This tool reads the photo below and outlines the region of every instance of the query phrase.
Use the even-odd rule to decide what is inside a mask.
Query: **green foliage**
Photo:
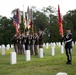
[[[5,44],[5,45],[12,42],[11,41],[11,40],[14,34],[13,34],[15,31],[15,29],[12,23],[13,23],[13,20],[12,19],[8,19],[5,17],[1,17],[0,22],[0,44]]]
[[[59,41],[60,41],[61,37],[59,34],[58,24],[57,11],[54,7],[50,6],[46,7],[44,7],[40,10],[36,9],[36,7],[32,6],[33,14],[33,22],[34,32],[37,32],[39,28],[43,30],[45,34],[44,37],[44,42],[51,42],[56,41],[54,42]],[[13,18],[8,18],[10,19],[6,18],[8,17],[0,16],[0,44],[6,44],[11,43],[11,40],[12,38],[15,33],[15,27],[13,25]],[[66,15],[63,16],[63,22],[64,34],[66,34],[65,29],[67,28],[65,27],[70,27],[72,31],[73,35],[73,40],[76,41],[76,35],[75,37],[76,33],[75,34],[76,30],[76,10],[71,10],[67,12]],[[20,29],[22,31],[24,31],[23,17],[23,13],[24,12],[20,11],[21,16],[21,20]],[[12,15],[13,14],[16,12],[15,9],[12,11]]]
[[[73,35],[73,39],[75,42],[76,38],[76,35],[75,37],[76,33],[75,34],[76,30],[76,9],[74,10],[69,10],[66,15],[65,14],[63,18],[64,26],[64,30],[66,27],[70,27],[72,31]]]
[[[57,45],[55,49],[56,52],[55,53],[56,55],[55,56],[51,56],[50,46],[49,49],[44,48],[44,58],[39,58],[39,56],[33,56],[35,55],[32,56],[30,61],[25,61],[25,55],[24,54],[22,55],[17,54],[17,64],[13,65],[10,64],[10,54],[12,50],[13,49],[7,50],[6,51],[6,55],[2,56],[0,51],[0,75],[56,75],[56,73],[61,72],[65,72],[69,75],[76,75],[76,53],[75,55],[76,51],[76,46],[73,47],[72,56],[73,56],[73,60],[72,63],[73,61],[72,65],[68,65],[64,63],[66,63],[66,58],[65,54],[61,54],[60,51],[60,49]]]

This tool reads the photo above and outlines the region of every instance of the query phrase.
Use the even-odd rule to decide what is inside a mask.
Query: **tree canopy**
[[[53,7],[52,6],[44,7],[40,10],[39,10],[35,7],[34,6],[32,7],[33,11],[33,17],[34,27],[34,31],[37,31],[38,29],[39,28],[43,30],[45,34],[44,35],[44,42],[55,42],[53,41],[57,42],[55,41],[60,41],[61,37],[59,34],[58,24],[58,20],[57,15],[58,17],[57,13],[57,9],[56,9]],[[8,18],[4,16],[0,16],[0,44],[5,44],[12,43],[11,40],[12,38],[15,33],[15,28],[13,24],[13,17],[12,17],[8,19]],[[75,34],[76,30],[76,9],[74,10],[70,10],[65,14],[67,15],[64,15],[62,19],[63,19],[63,23],[64,33],[65,35],[65,29],[66,27],[70,27],[72,31],[73,35],[73,38],[74,42],[76,39],[76,35],[75,37],[76,33]],[[22,21],[20,25],[20,30],[24,30],[23,19],[23,13],[22,15],[23,11],[21,11],[21,19]],[[15,9],[10,12],[13,14],[15,13]]]

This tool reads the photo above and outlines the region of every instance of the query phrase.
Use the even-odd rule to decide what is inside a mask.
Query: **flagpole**
[[[31,13],[32,17],[31,15],[32,25],[32,31],[34,37],[34,23],[33,16],[33,12],[31,8]]]
[[[25,23],[24,25],[25,21],[25,15],[24,8],[24,4],[23,7],[23,18],[24,30],[24,36],[25,34]]]

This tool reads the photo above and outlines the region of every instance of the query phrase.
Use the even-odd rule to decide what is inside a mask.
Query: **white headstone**
[[[17,61],[16,56],[16,52],[11,52],[10,57],[10,64],[16,64]]]
[[[6,45],[6,50],[9,50],[10,49],[10,45],[8,45],[10,44]]]
[[[46,43],[46,49],[48,49],[49,45],[50,44]]]
[[[1,50],[1,45],[0,48]]]
[[[75,44],[76,46],[76,42],[75,40]]]
[[[64,52],[64,47],[65,46],[61,45],[60,50],[63,55]]]
[[[59,48],[61,45],[60,41],[58,44]]]
[[[51,47],[54,47],[53,43],[51,43]]]
[[[55,47],[51,47],[51,55],[54,56],[55,54]]]
[[[14,48],[13,44],[12,46],[11,44],[11,48]]]
[[[1,54],[4,55],[5,55],[5,45],[2,45],[1,48]]]
[[[63,47],[65,45],[63,41],[62,43]]]
[[[53,43],[51,43],[51,47],[55,47],[55,42]]]
[[[72,46],[74,46],[74,41],[72,41]]]
[[[25,53],[25,60],[28,61],[31,59],[30,52],[30,50],[26,50]]]
[[[50,46],[52,46],[52,43],[50,43]]]
[[[56,43],[57,47],[59,43],[57,41]]]
[[[45,43],[44,42],[43,47],[45,47]]]
[[[43,55],[43,48],[40,48],[39,57],[41,58],[45,57]]]
[[[1,50],[1,45],[0,47],[0,52]]]
[[[66,74],[68,73],[60,72],[55,75],[68,75]]]

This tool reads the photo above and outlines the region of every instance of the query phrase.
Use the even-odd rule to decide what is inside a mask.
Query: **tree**
[[[75,34],[76,30],[76,9],[74,10],[69,10],[66,15],[63,16],[64,29],[64,31],[66,27],[70,27],[72,31],[73,35],[73,39],[75,42],[76,38],[76,35],[75,37],[76,33]]]
[[[15,30],[13,26],[13,21],[11,17],[11,19],[7,19],[7,17],[1,17],[0,20],[0,44],[6,44],[11,43],[11,40],[13,36],[14,30]]]

